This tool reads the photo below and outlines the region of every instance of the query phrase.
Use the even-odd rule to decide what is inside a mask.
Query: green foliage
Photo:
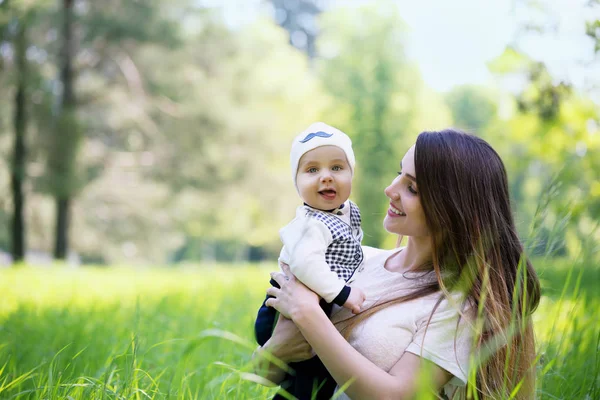
[[[288,46],[283,31],[267,21],[259,21],[236,35],[217,22],[207,22],[180,52],[174,53],[169,63],[151,62],[164,59],[164,55],[150,49],[142,55],[145,66],[154,66],[145,73],[160,87],[168,87],[174,98],[166,103],[163,95],[158,99],[159,111],[152,114],[161,134],[154,134],[146,150],[153,154],[160,169],[153,170],[149,176],[153,179],[165,182],[178,194],[171,199],[171,206],[178,211],[175,217],[184,233],[193,238],[245,241],[253,245],[277,242],[277,228],[293,217],[293,209],[300,203],[289,176],[288,148],[295,133],[314,120],[320,106],[320,89],[309,73],[307,62],[300,53]],[[180,79],[173,79],[173,70],[180,71]],[[296,113],[300,106],[304,113]]]
[[[68,197],[80,191],[83,186],[82,176],[78,171],[78,165],[76,155],[82,143],[82,127],[76,116],[76,111],[73,109],[65,109],[57,118],[55,125],[55,129],[57,134],[47,138],[48,159],[47,163],[47,167],[51,173],[46,175],[45,187],[48,192],[60,198]]]
[[[480,87],[467,85],[454,88],[446,95],[446,101],[452,113],[455,126],[466,131],[475,133],[482,132],[497,116],[497,103],[488,89]]]
[[[407,138],[414,118],[417,95],[421,88],[420,78],[407,60],[403,50],[404,27],[394,5],[387,3],[376,5],[344,9],[323,16],[323,33],[318,44],[324,58],[319,64],[319,74],[327,91],[332,95],[333,101],[322,118],[344,130],[352,139],[357,160],[356,175],[354,183],[353,197],[361,209],[365,234],[364,245],[380,245],[383,239],[381,224],[386,201],[382,193],[383,189],[392,179],[399,166],[400,157],[412,144]]]
[[[267,269],[207,268],[201,273],[196,270],[158,271],[136,272],[128,268],[111,270],[87,269],[73,274],[72,270],[60,269],[42,270],[22,269],[2,272],[2,291],[6,294],[0,310],[0,322],[8,328],[0,333],[0,397],[20,399],[55,398],[96,399],[137,398],[145,393],[152,398],[204,399],[233,398],[265,398],[274,391],[244,380],[226,368],[228,364],[239,370],[249,372],[250,355],[255,347],[250,334],[256,307],[262,302],[263,290],[248,290],[266,285]],[[228,338],[242,337],[236,345]]]
[[[597,309],[598,305],[597,284],[600,280],[600,271],[595,264],[589,264],[583,259],[573,262],[573,260],[546,260],[536,263],[543,266],[539,272],[544,292],[540,306],[534,317],[536,328],[536,337],[542,361],[538,367],[538,394],[540,399],[569,398],[596,398],[600,395],[599,386],[600,358],[598,358],[598,346],[600,342],[600,329],[597,323]]]
[[[275,391],[257,384],[258,378],[252,372],[250,360],[254,348],[253,321],[267,285],[268,272],[277,266],[270,264],[259,268],[249,265],[205,266],[201,268],[175,269],[90,268],[75,270],[59,267],[0,270],[0,290],[3,294],[0,311],[0,397],[16,399],[101,399],[174,398],[179,399],[266,398]],[[538,399],[597,398],[600,361],[596,355],[600,330],[595,317],[600,306],[596,285],[600,276],[598,267],[585,261],[538,259],[533,261],[542,280],[543,298],[534,319],[538,347],[541,357],[538,367]]]
[[[135,2],[116,0],[108,0],[101,4],[91,1],[86,4],[79,21],[85,28],[83,41],[90,43],[102,42],[107,46],[119,47],[123,46],[130,47],[135,44],[148,43],[170,46],[176,45],[179,41],[179,27],[175,23],[175,15],[169,15],[170,7],[164,2],[160,0],[153,0],[141,2]],[[132,23],[132,21],[139,21],[139,23]]]
[[[34,20],[33,44],[46,51],[47,62],[32,73],[29,103],[33,115],[29,172],[34,184],[28,221],[32,227],[29,242],[33,249],[47,249],[51,243],[52,211],[41,194],[77,194],[73,219],[73,247],[86,259],[113,261],[121,259],[165,261],[186,239],[211,241],[220,240],[273,248],[278,247],[277,229],[293,217],[293,211],[299,201],[289,177],[288,156],[289,142],[295,133],[316,119],[324,97],[302,54],[289,46],[284,31],[262,19],[238,32],[226,27],[220,14],[187,1],[148,3],[112,1],[108,3],[83,2],[77,9],[76,25],[81,32],[76,61],[76,110],[57,117],[56,79],[60,52],[55,28],[60,18],[49,11],[47,18]],[[2,103],[2,111],[8,111],[8,104]]]
[[[509,62],[519,54],[510,48],[492,64],[513,65],[503,71],[500,76],[519,77],[526,82],[515,98],[503,100],[513,106],[508,119],[494,123],[486,133],[498,141],[491,141],[504,157],[511,180],[511,190],[519,215],[518,221],[523,238],[529,233],[530,226],[534,226],[533,248],[545,241],[544,237],[551,231],[562,238],[557,248],[566,248],[572,254],[577,254],[588,237],[598,238],[600,233],[595,222],[599,220],[598,194],[595,183],[598,179],[598,156],[600,149],[600,139],[597,134],[600,117],[597,105],[564,83],[555,81],[543,64],[531,61],[524,64],[516,64]],[[539,198],[552,194],[552,198],[547,201],[542,216],[538,215]],[[540,224],[535,220],[540,218],[544,219]],[[550,192],[547,187],[554,187]]]
[[[531,58],[511,46],[508,46],[501,55],[490,61],[487,65],[490,71],[496,74],[505,74],[518,72],[523,73],[527,72],[530,66],[533,62]]]
[[[366,244],[391,247],[396,240],[380,227],[386,205],[383,189],[393,179],[401,157],[421,131],[455,126],[469,130],[487,139],[506,161],[521,236],[526,238],[532,225],[537,228],[530,248],[545,253],[548,242],[557,251],[576,254],[586,237],[599,238],[595,223],[600,217],[599,156],[599,117],[596,104],[567,84],[558,82],[544,66],[518,50],[518,42],[488,64],[493,73],[522,83],[519,91],[510,93],[488,87],[462,86],[440,95],[422,83],[418,70],[404,55],[405,28],[393,2],[372,2],[361,7],[334,8],[320,14],[317,58],[309,62],[305,54],[289,45],[287,31],[260,17],[249,24],[232,27],[223,17],[222,9],[187,0],[134,2],[119,0],[78,2],[75,22],[79,49],[75,58],[77,110],[57,118],[59,87],[57,81],[60,58],[60,4],[54,1],[8,1],[1,3],[0,23],[2,44],[0,84],[7,94],[0,99],[0,187],[8,191],[10,135],[16,72],[11,53],[15,20],[27,21],[30,44],[28,51],[28,123],[27,200],[28,243],[32,250],[49,250],[54,226],[51,193],[76,193],[72,228],[73,248],[84,259],[111,263],[126,259],[132,263],[155,262],[214,254],[229,258],[244,257],[253,248],[275,258],[279,248],[278,229],[290,220],[300,201],[289,176],[288,156],[291,138],[313,121],[321,120],[344,129],[353,139],[358,162],[352,196],[362,209]],[[546,211],[536,215],[537,203],[551,181],[556,183]],[[10,200],[0,201],[0,221],[8,221]],[[1,233],[0,248],[7,249],[6,234]]]
[[[586,35],[591,38],[594,42],[594,49],[596,53],[600,52],[600,19],[590,21],[586,21]],[[600,0],[589,0],[589,6],[594,7],[596,11],[600,5]]]

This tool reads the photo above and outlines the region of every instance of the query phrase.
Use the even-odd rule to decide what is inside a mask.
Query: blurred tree
[[[321,0],[270,0],[274,9],[274,19],[276,23],[288,31],[290,44],[306,53],[310,59],[316,58],[316,41],[319,31],[317,23],[317,19],[319,15],[323,10],[325,1]]]
[[[496,118],[497,112],[497,105],[488,88],[470,85],[464,85],[453,88],[445,97],[447,103],[451,111],[455,125],[459,128],[473,133],[477,133],[481,134],[486,127]]]
[[[167,6],[162,15],[177,15],[182,29],[179,45],[166,48],[156,40],[127,46],[127,52],[115,45],[105,51],[119,62],[107,59],[102,66],[94,64],[79,81],[80,97],[92,99],[81,106],[81,118],[87,133],[82,146],[80,164],[94,177],[80,193],[74,211],[74,243],[84,260],[114,262],[118,260],[165,262],[170,252],[177,252],[179,260],[213,252],[242,258],[252,246],[266,248],[274,255],[279,245],[277,229],[292,217],[298,200],[289,175],[288,155],[289,143],[295,134],[317,118],[322,104],[322,92],[309,72],[305,57],[287,44],[285,32],[266,19],[236,30],[226,26],[217,11],[185,6],[183,2]],[[228,252],[220,253],[221,244],[227,244]]]
[[[25,233],[24,210],[25,200],[23,188],[25,177],[25,160],[26,156],[25,139],[27,127],[26,102],[27,70],[28,70],[26,57],[27,43],[27,27],[30,10],[26,9],[20,4],[11,4],[7,1],[0,5],[4,17],[0,22],[0,28],[3,33],[3,40],[12,42],[14,50],[15,76],[15,89],[13,112],[13,129],[14,135],[10,168],[11,176],[12,208],[10,230],[11,243],[10,247],[13,262],[19,262],[24,259],[25,251]]]
[[[13,201],[13,211],[11,232],[12,240],[11,253],[13,262],[19,262],[23,260],[25,255],[25,232],[24,213],[25,201],[23,187],[23,183],[25,179],[25,160],[26,156],[25,139],[27,127],[26,125],[27,121],[25,97],[27,88],[27,70],[28,70],[26,58],[27,40],[27,15],[20,18],[16,23],[15,46],[16,70],[18,75],[15,102],[14,134],[15,132],[11,182]]]
[[[535,251],[547,252],[547,243],[554,242],[553,250],[563,248],[571,236],[571,251],[577,252],[595,228],[593,222],[600,220],[600,191],[595,190],[599,168],[597,155],[600,148],[600,141],[597,137],[600,114],[594,102],[578,93],[568,83],[557,81],[551,76],[544,64],[534,61],[513,48],[508,48],[505,53],[489,64],[491,70],[503,76],[520,76],[524,83],[523,88],[514,97],[514,114],[506,124],[495,129],[503,130],[510,140],[505,140],[506,150],[513,155],[507,164],[515,178],[511,186],[522,216],[528,215],[529,226],[522,225],[521,234],[528,234],[530,228],[534,228],[532,244]]]
[[[504,87],[513,88],[511,93],[499,94],[500,117],[492,122],[484,132],[503,156],[510,176],[511,194],[516,205],[520,235],[529,242],[529,251],[536,254],[561,255],[567,251],[576,255],[590,239],[600,240],[600,231],[595,221],[599,221],[597,185],[593,182],[598,181],[598,129],[600,117],[597,105],[587,96],[585,87],[574,88],[569,81],[559,79],[551,74],[546,65],[530,57],[519,46],[525,37],[551,35],[556,38],[562,23],[549,3],[530,1],[520,1],[529,12],[523,14],[527,17],[520,22],[514,42],[505,49],[504,53],[488,64],[490,70],[501,78]],[[586,34],[596,40],[598,32],[595,21],[588,21]],[[588,71],[593,71],[595,64],[586,62]],[[598,6],[598,0],[590,0],[589,7]],[[586,78],[585,85],[593,87],[595,83]]]
[[[58,81],[59,93],[55,115],[54,135],[48,139],[47,176],[47,184],[49,191],[56,197],[56,215],[54,257],[63,260],[68,252],[69,241],[68,236],[71,217],[71,202],[94,174],[89,168],[86,175],[80,172],[81,161],[79,154],[85,131],[81,121],[86,119],[86,106],[93,108],[95,104],[94,98],[103,95],[99,93],[80,91],[82,99],[76,99],[75,80],[77,75],[84,75],[85,79],[95,79],[89,76],[95,72],[100,74],[99,78],[108,83],[115,80],[115,67],[121,70],[128,80],[128,70],[135,70],[135,65],[131,64],[130,52],[141,43],[148,43],[172,45],[176,40],[177,25],[171,15],[163,15],[159,0],[141,3],[137,2],[113,1],[109,4],[82,1],[77,3],[72,0],[63,0],[62,5],[62,46],[58,62],[60,66],[60,77]],[[136,24],[131,22],[142,18],[144,23]],[[80,33],[75,37],[75,31]]]
[[[10,177],[10,190],[7,184],[6,192],[11,191],[13,195],[0,205],[0,214],[10,214],[10,221],[2,225],[10,228],[10,232],[6,232],[11,238],[5,242],[0,235],[0,248],[11,248],[13,261],[20,261],[25,255],[31,234],[36,229],[30,229],[29,210],[35,207],[36,202],[32,195],[31,189],[33,185],[33,168],[41,148],[38,131],[40,127],[48,127],[48,120],[43,118],[49,111],[49,104],[44,101],[42,71],[44,70],[45,52],[38,46],[47,20],[52,20],[48,1],[29,2],[13,0],[0,3],[0,30],[2,34],[0,41],[0,67],[2,71],[0,82],[6,95],[0,98],[0,122],[11,120],[11,127],[2,123],[2,131],[12,130],[15,134],[10,137],[10,156],[8,149],[9,142],[1,146],[6,149],[6,159],[10,160],[10,165],[0,165],[0,169],[5,169]],[[24,207],[26,198],[28,207]]]
[[[517,103],[519,110],[524,113],[532,113],[538,115],[539,118],[545,121],[553,121],[559,116],[561,104],[566,98],[572,94],[572,89],[570,85],[564,82],[555,83],[552,77],[543,63],[539,62],[532,62],[529,66],[527,74],[527,79],[531,84],[517,96]]]
[[[31,132],[30,126],[37,109],[36,105],[32,103],[32,92],[37,89],[38,79],[38,67],[32,57],[32,48],[30,37],[38,32],[34,28],[40,14],[44,14],[47,3],[43,1],[34,4],[20,1],[5,1],[0,6],[2,13],[0,20],[0,30],[2,34],[1,44],[5,50],[0,57],[0,62],[3,72],[7,72],[5,81],[7,94],[14,90],[14,101],[12,105],[13,138],[12,143],[10,171],[12,199],[11,204],[11,223],[5,225],[10,227],[10,242],[11,254],[13,262],[18,262],[24,259],[26,251],[26,229],[25,206],[26,193],[25,186],[28,174],[27,138]]]
[[[33,22],[28,57],[35,67],[30,70],[31,135],[28,172],[31,177],[27,217],[32,248],[48,250],[46,243],[52,239],[52,204],[46,195],[73,188],[71,227],[71,243],[84,262],[150,261],[156,263],[167,260],[169,252],[191,245],[208,251],[218,243],[226,244],[224,255],[242,257],[252,249],[263,248],[267,254],[276,254],[280,245],[276,230],[290,219],[299,200],[289,177],[288,154],[290,139],[319,115],[325,98],[303,55],[288,45],[285,32],[264,19],[242,29],[227,27],[217,11],[213,12],[187,0],[134,3],[116,0],[106,3],[75,1],[73,26],[77,47],[72,62],[76,83],[76,115],[74,121],[79,137],[69,183],[61,172],[60,158],[66,154],[60,140],[66,131],[59,128],[57,96],[62,86],[56,78],[61,54],[56,3],[51,11]],[[12,107],[0,98],[2,116]],[[144,24],[131,23],[143,18]]]
[[[319,65],[319,73],[324,86],[334,99],[324,115],[323,119],[337,126],[351,136],[357,158],[357,167],[353,197],[361,209],[365,236],[363,244],[377,246],[382,244],[384,234],[381,223],[387,203],[383,191],[398,171],[402,154],[411,145],[408,134],[414,135],[419,132],[413,132],[420,95],[423,91],[420,77],[415,67],[408,62],[403,50],[404,26],[393,3],[386,2],[356,8],[339,9],[323,15],[323,31],[319,40],[319,54],[323,57]],[[438,114],[444,110],[426,110],[431,114]]]
[[[157,136],[152,146],[152,152],[160,168],[153,172],[154,179],[169,183],[175,193],[170,202],[181,231],[186,234],[187,246],[197,246],[206,256],[215,253],[215,243],[237,242],[241,259],[251,246],[268,246],[275,253],[279,245],[277,229],[292,218],[295,207],[299,202],[289,175],[289,146],[294,135],[315,119],[320,111],[323,96],[302,55],[289,46],[283,32],[269,22],[261,20],[239,31],[228,30],[220,22],[205,14],[201,30],[189,39],[189,43],[168,62],[160,64],[149,61],[162,56],[149,51],[144,66],[155,65],[144,73],[160,87],[168,88],[169,102],[162,101],[170,111],[157,109],[154,120],[168,136]],[[181,79],[172,79],[174,70],[181,70]]]
[[[596,53],[600,52],[600,20],[599,19],[591,21],[586,21],[586,35],[594,40],[595,44],[594,48]],[[588,7],[600,7],[600,0],[588,0]]]
[[[62,45],[60,59],[59,95],[53,144],[54,146],[49,153],[48,166],[52,172],[55,184],[52,189],[56,203],[56,217],[54,255],[55,259],[65,259],[68,248],[68,238],[71,202],[76,190],[75,177],[77,151],[81,140],[81,129],[77,117],[77,104],[75,96],[75,73],[73,65],[76,50],[73,24],[74,16],[74,0],[62,0],[62,20],[61,39]]]

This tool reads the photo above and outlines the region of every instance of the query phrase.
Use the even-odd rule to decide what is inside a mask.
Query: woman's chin
[[[386,215],[383,222],[383,226],[386,231],[393,234],[403,234],[400,232],[398,232],[398,228],[397,226],[391,218],[387,216]]]

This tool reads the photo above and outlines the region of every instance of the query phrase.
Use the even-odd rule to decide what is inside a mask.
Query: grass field
[[[255,346],[252,339],[253,320],[268,283],[268,271],[275,269],[275,264],[259,266],[228,266],[168,269],[96,268],[69,269],[64,267],[38,268],[24,267],[0,270],[0,399],[265,399],[274,391],[252,382],[249,367],[250,356]],[[600,268],[575,266],[563,261],[544,260],[536,263],[542,280],[544,297],[535,317],[536,333],[542,358],[538,371],[538,397],[544,399],[600,399]]]

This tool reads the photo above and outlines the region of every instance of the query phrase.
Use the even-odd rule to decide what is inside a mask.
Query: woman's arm
[[[434,390],[438,391],[451,377],[449,373],[432,363],[411,353],[404,353],[389,373],[382,370],[353,348],[339,333],[319,307],[314,310],[306,310],[293,317],[294,321],[320,358],[338,384],[342,386],[351,379],[356,378],[345,392],[353,399],[398,399],[411,398],[418,388],[419,372],[424,363],[431,364],[431,376]]]
[[[312,358],[314,354],[311,347],[293,322],[280,314],[278,321],[271,337],[263,346],[256,349],[252,358],[257,360],[254,369],[256,374],[265,378],[275,384],[280,383],[284,378],[287,367],[287,363],[302,361]]]
[[[357,351],[345,340],[318,305],[318,299],[315,294],[299,282],[289,273],[289,269],[284,268],[285,275],[281,273],[272,274],[273,278],[281,285],[281,289],[271,288],[267,292],[275,297],[266,303],[276,308],[284,315],[291,318],[339,385],[343,386],[348,380],[354,379],[351,385],[345,391],[353,399],[398,399],[411,398],[417,391],[420,368],[425,364],[430,364],[429,375],[433,389],[436,393],[452,377],[449,373],[436,365],[411,353],[404,353],[394,367],[388,372],[381,369]]]
[[[285,371],[274,363],[270,361],[270,358],[265,354],[265,350],[275,357],[268,347],[270,339],[261,347],[260,345],[254,352],[252,358],[256,360],[254,367],[254,373],[266,379],[271,382],[273,386],[277,385],[282,382],[285,376]]]

